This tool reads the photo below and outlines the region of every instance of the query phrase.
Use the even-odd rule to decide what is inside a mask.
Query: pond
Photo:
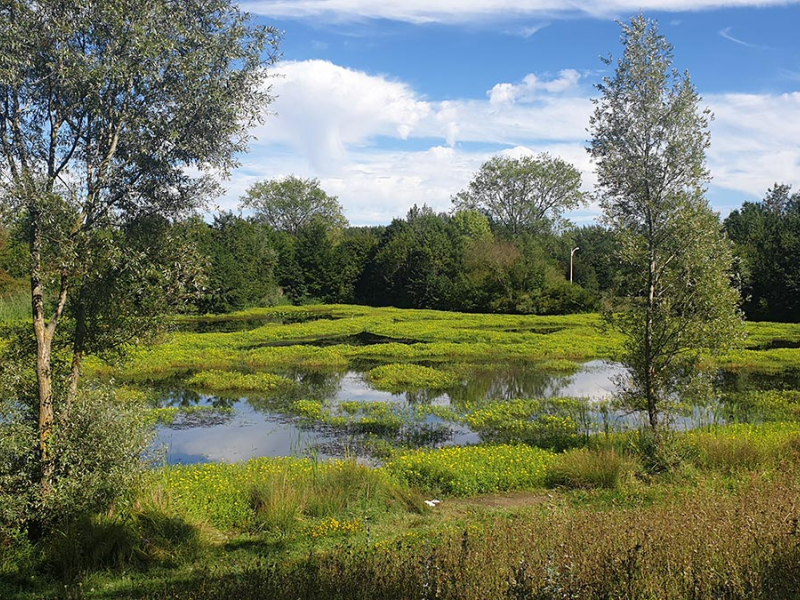
[[[482,436],[461,421],[444,418],[435,408],[452,409],[455,414],[463,414],[467,407],[485,404],[489,401],[503,401],[545,398],[585,398],[587,404],[610,398],[615,389],[614,378],[622,373],[621,365],[604,361],[589,361],[572,374],[546,372],[530,366],[511,366],[476,369],[447,391],[409,390],[394,393],[372,389],[362,371],[287,373],[297,383],[293,389],[276,397],[227,397],[199,394],[177,388],[162,390],[159,404],[163,407],[201,406],[224,409],[222,413],[208,411],[209,417],[191,423],[181,420],[170,426],[159,426],[156,443],[164,450],[168,463],[235,462],[263,456],[299,456],[311,454],[322,457],[337,457],[370,454],[370,444],[381,437],[393,444],[437,446],[441,445],[478,443]],[[288,407],[307,400],[316,401],[335,412],[341,407],[364,406],[369,414],[369,428],[362,416],[356,425],[337,426],[300,417]],[[397,414],[408,422],[401,425],[397,421]],[[585,417],[597,420],[599,416],[586,413]]]

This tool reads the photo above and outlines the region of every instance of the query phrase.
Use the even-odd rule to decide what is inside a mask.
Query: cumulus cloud
[[[576,88],[581,76],[578,71],[571,69],[566,69],[561,71],[556,79],[544,80],[535,74],[528,74],[520,84],[500,83],[495,85],[488,93],[491,104],[498,105],[532,101],[540,96],[541,92],[554,93],[559,93]]]
[[[708,157],[715,185],[760,197],[776,182],[797,183],[800,170],[800,147],[797,142],[800,137],[800,92],[784,94],[728,94],[708,96],[706,100],[716,116],[711,126],[712,143],[708,153]]]
[[[509,88],[494,86],[483,100],[469,99],[442,101],[424,98],[404,82],[349,69],[322,60],[283,64],[283,79],[274,82],[279,98],[271,108],[278,112],[255,131],[259,138],[228,185],[228,194],[220,201],[221,208],[232,209],[246,188],[256,181],[289,175],[320,178],[324,190],[339,197],[352,224],[388,223],[392,218],[404,216],[413,204],[427,204],[438,211],[450,210],[450,197],[464,188],[482,163],[497,152],[512,156],[545,152],[564,158],[582,171],[585,189],[591,189],[596,179],[585,149],[592,106],[588,89],[580,89],[577,71],[564,70],[554,79],[531,74]],[[716,114],[711,126],[712,143],[707,156],[716,187],[759,198],[775,182],[795,183],[800,166],[800,93],[778,95],[724,94],[706,96],[704,100]],[[595,205],[572,219],[584,222],[599,212]],[[502,102],[495,96],[501,88],[507,94]]]
[[[797,0],[612,0],[601,2],[594,0],[573,0],[569,2],[557,0],[456,0],[363,0],[247,0],[242,7],[251,12],[276,18],[297,19],[313,18],[331,22],[342,22],[369,19],[387,19],[415,23],[453,23],[499,21],[506,21],[521,17],[532,18],[553,18],[575,16],[589,16],[603,18],[646,11],[696,11],[727,7],[756,6],[775,6],[796,3]]]
[[[306,156],[316,171],[325,172],[336,168],[337,164],[346,160],[348,147],[369,143],[375,136],[386,136],[406,139],[414,130],[419,121],[427,115],[430,109],[429,104],[420,100],[412,89],[405,84],[332,64],[321,60],[285,63],[276,71],[277,77],[272,79],[272,90],[277,98],[271,108],[278,114],[253,132],[259,143],[285,143]]]

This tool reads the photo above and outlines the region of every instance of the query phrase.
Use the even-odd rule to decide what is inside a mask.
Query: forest
[[[479,210],[455,207],[451,212],[438,214],[423,204],[385,226],[348,227],[337,199],[324,194],[317,181],[297,179],[303,187],[325,196],[327,203],[306,201],[298,194],[293,206],[275,207],[286,213],[303,210],[310,216],[294,227],[261,214],[217,213],[210,222],[198,215],[169,225],[172,239],[189,242],[185,254],[203,279],[192,292],[175,299],[175,310],[189,314],[220,313],[284,303],[293,304],[337,303],[494,313],[554,315],[598,311],[604,296],[624,283],[612,233],[602,225],[577,226],[544,217],[519,224],[515,231],[506,223]],[[719,225],[733,244],[735,261],[731,266],[746,317],[750,320],[792,322],[800,320],[800,266],[795,259],[800,249],[800,195],[785,184],[775,184],[759,202],[747,202],[722,220]],[[0,231],[0,292],[10,303],[25,306],[27,261],[25,243],[19,232],[6,227]],[[570,252],[578,246],[573,258],[573,282],[570,286]]]

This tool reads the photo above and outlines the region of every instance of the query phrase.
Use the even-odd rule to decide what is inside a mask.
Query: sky
[[[439,213],[452,210],[451,197],[466,187],[482,163],[495,155],[516,157],[547,152],[570,162],[581,171],[584,190],[593,191],[596,179],[586,148],[595,86],[614,71],[600,59],[622,55],[619,23],[639,13],[658,22],[660,31],[674,47],[674,68],[688,72],[703,102],[714,114],[707,160],[712,177],[706,197],[723,218],[746,201],[758,201],[774,183],[800,184],[800,0],[615,0],[600,3],[587,0],[245,0],[239,4],[260,24],[271,25],[283,32],[280,61],[271,68],[268,82],[275,100],[264,108],[264,122],[250,131],[254,138],[216,203],[221,210],[236,210],[243,192],[254,182],[291,175],[318,179],[323,190],[338,198],[351,225],[386,225],[394,218],[403,218],[412,206],[426,204]],[[594,203],[568,214],[576,225],[593,224],[601,212]]]

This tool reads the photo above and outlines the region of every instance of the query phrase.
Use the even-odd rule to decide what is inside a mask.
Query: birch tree
[[[136,219],[156,216],[173,220],[195,207],[210,187],[203,173],[227,171],[234,163],[234,154],[246,148],[248,128],[256,122],[270,97],[264,82],[265,66],[275,58],[278,38],[274,29],[252,26],[247,16],[224,0],[10,0],[0,8],[0,212],[19,221],[27,236],[33,329],[36,341],[36,370],[38,385],[38,439],[43,492],[50,487],[54,461],[50,441],[57,418],[51,365],[53,344],[71,302],[76,318],[69,402],[74,400],[84,347],[81,303],[86,299],[82,291],[101,255],[120,237],[116,234]],[[113,251],[124,256],[125,248]]]
[[[621,394],[631,408],[645,411],[650,428],[656,433],[664,424],[663,416],[679,382],[696,374],[696,362],[702,351],[717,351],[739,338],[742,330],[737,291],[731,286],[731,247],[721,231],[719,220],[705,198],[705,186],[711,178],[704,159],[709,143],[710,110],[701,107],[701,101],[687,73],[674,71],[672,47],[658,31],[657,24],[640,15],[622,26],[623,55],[617,62],[614,75],[603,80],[590,123],[591,141],[588,150],[595,162],[604,219],[619,239],[619,258],[626,275],[627,297],[623,298],[615,321],[625,335],[623,362],[629,371]]]

